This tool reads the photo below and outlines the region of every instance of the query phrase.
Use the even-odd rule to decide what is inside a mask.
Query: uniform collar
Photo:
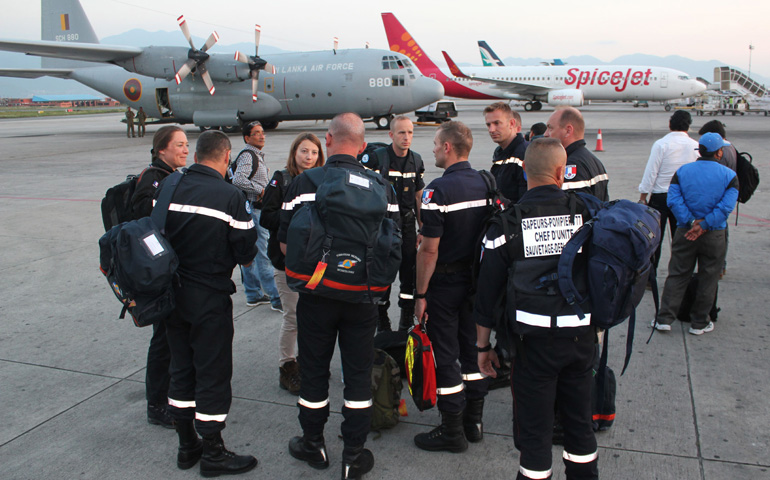
[[[169,173],[173,173],[174,169],[161,160],[157,158],[152,161],[152,162],[150,166],[156,167],[169,172]]]
[[[521,133],[517,133],[514,137],[509,145],[504,149],[498,146],[498,148],[505,157],[512,157],[515,150],[521,143],[525,141],[523,136]]]
[[[352,165],[363,168],[363,167],[354,156],[349,155],[345,154],[336,154],[328,157],[326,161],[326,165],[335,164],[334,166],[348,165]]]
[[[443,176],[445,176],[453,172],[466,169],[470,169],[471,167],[469,161],[462,161],[457,163],[456,163],[447,168],[444,173]]]
[[[566,152],[568,156],[578,149],[585,146],[586,144],[585,139],[581,139],[574,142],[565,148]]]
[[[554,198],[558,198],[566,196],[566,193],[556,185],[544,185],[530,189],[520,198],[519,203],[538,203],[547,200],[553,200]]]
[[[200,173],[209,176],[217,178],[220,180],[225,180],[220,173],[212,168],[206,165],[197,163],[190,166],[187,170],[193,173]]]

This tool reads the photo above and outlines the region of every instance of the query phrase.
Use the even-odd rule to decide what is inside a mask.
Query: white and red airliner
[[[586,100],[606,100],[629,101],[635,100],[658,101],[689,97],[705,91],[706,87],[703,83],[681,71],[663,67],[645,66],[593,65],[558,65],[471,67],[461,70],[447,54],[443,53],[449,67],[448,71],[441,70],[427,55],[391,12],[381,14],[391,50],[408,56],[424,75],[440,81],[444,87],[446,95],[459,98],[478,99],[500,99],[525,101],[524,110],[541,110],[543,102],[554,106],[559,105],[582,106]]]

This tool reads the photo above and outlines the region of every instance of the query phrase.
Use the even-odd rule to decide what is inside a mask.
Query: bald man
[[[554,404],[558,407],[564,427],[564,464],[567,478],[598,479],[597,446],[592,426],[591,395],[596,335],[588,314],[584,320],[577,319],[572,308],[559,293],[556,273],[561,250],[571,236],[590,216],[583,202],[575,195],[569,195],[563,189],[568,154],[556,138],[541,138],[531,142],[525,153],[524,164],[528,188],[516,208],[505,211],[500,222],[491,226],[483,240],[483,249],[474,314],[476,324],[479,371],[494,378],[499,361],[490,344],[490,333],[495,323],[495,308],[498,298],[506,296],[505,309],[508,325],[515,338],[515,356],[511,379],[513,392],[514,444],[520,452],[520,465],[517,480],[552,478],[552,433],[554,421]],[[584,292],[586,283],[585,264],[578,256],[575,277]]]
[[[289,452],[293,457],[306,462],[313,468],[323,469],[329,466],[323,433],[330,409],[328,392],[331,362],[338,336],[345,383],[343,414],[341,429],[344,446],[342,458],[342,479],[357,478],[373,469],[374,455],[364,446],[370,427],[372,406],[371,385],[371,372],[374,354],[373,338],[378,317],[378,305],[374,303],[351,303],[300,291],[296,312],[298,329],[298,356],[300,363],[299,422],[304,434],[290,439]],[[327,160],[323,172],[338,168],[362,173],[366,170],[355,158],[366,148],[363,120],[355,113],[343,113],[333,119],[326,134]],[[284,254],[299,245],[286,244],[288,228],[293,215],[303,204],[313,202],[319,185],[312,182],[306,172],[296,177],[287,190],[281,214],[281,225],[277,236]],[[379,181],[388,195],[388,210],[391,217],[398,222],[398,206],[392,189],[379,175],[354,175],[370,181]],[[357,205],[350,205],[350,210],[355,211]]]
[[[557,108],[548,120],[545,136],[558,139],[566,151],[567,155],[563,186],[564,190],[582,191],[593,195],[602,201],[609,201],[608,186],[608,176],[602,162],[585,147],[586,143],[584,139],[585,123],[582,114],[574,107]]]

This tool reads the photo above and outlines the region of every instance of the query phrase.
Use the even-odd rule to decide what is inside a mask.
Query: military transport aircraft
[[[438,81],[422,76],[406,56],[386,50],[352,49],[276,54],[263,59],[257,55],[261,27],[255,29],[255,55],[210,53],[219,38],[215,31],[200,49],[194,45],[183,16],[177,20],[191,47],[150,46],[141,48],[100,44],[89,21],[78,0],[42,0],[42,41],[0,40],[0,49],[44,57],[41,69],[0,69],[0,76],[31,78],[49,76],[75,80],[135,108],[143,107],[148,116],[157,118],[160,123],[193,123],[201,128],[222,127],[234,129],[245,122],[259,119],[266,128],[275,128],[281,120],[328,119],[339,113],[351,111],[375,122],[379,128],[387,128],[394,114],[406,113],[443,98],[444,90]]]
[[[573,65],[470,67],[464,72],[443,52],[449,66],[449,72],[441,71],[392,13],[382,13],[383,22],[391,50],[408,55],[423,74],[441,81],[447,96],[477,99],[502,99],[526,101],[524,107],[525,111],[540,110],[543,102],[553,105],[582,106],[586,100],[653,100],[657,101],[693,96],[705,90],[705,86],[699,81],[678,70],[655,66]]]

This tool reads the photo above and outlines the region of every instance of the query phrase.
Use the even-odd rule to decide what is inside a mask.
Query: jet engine
[[[553,106],[563,105],[577,107],[584,105],[584,98],[583,91],[578,89],[565,89],[563,90],[556,90],[548,92],[547,103]]]

